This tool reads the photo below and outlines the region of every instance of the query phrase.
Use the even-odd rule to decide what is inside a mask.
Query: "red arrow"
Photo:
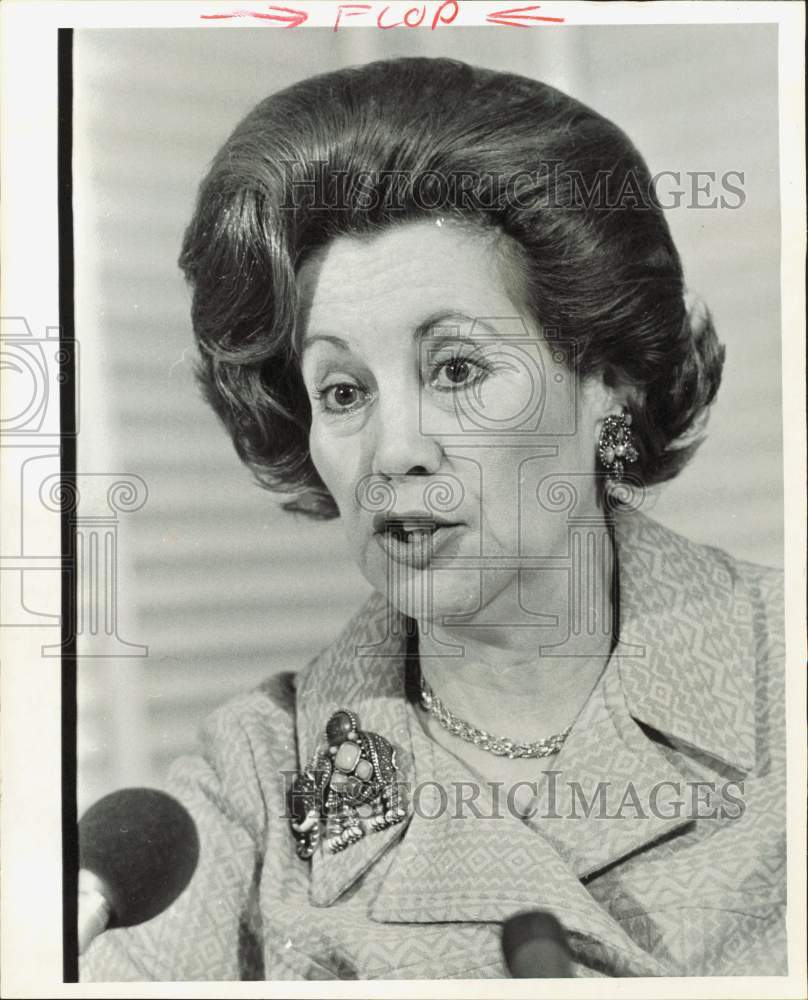
[[[494,12],[487,15],[486,20],[493,24],[526,28],[532,26],[525,22],[563,23],[566,18],[560,17],[539,16],[529,12],[540,10],[540,5],[532,5],[526,7],[516,8]]]
[[[308,15],[305,11],[297,10],[285,7],[269,6],[270,14],[257,11],[239,10],[228,13],[204,14],[199,16],[204,19],[226,19],[244,17],[249,17],[280,22],[290,28],[298,26],[307,21]],[[278,13],[271,13],[273,11]]]

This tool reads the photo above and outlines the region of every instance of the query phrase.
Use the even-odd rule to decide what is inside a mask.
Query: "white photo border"
[[[42,659],[41,646],[53,641],[53,629],[2,629],[2,874],[2,981],[7,996],[243,997],[408,997],[545,996],[562,997],[802,997],[806,995],[806,811],[805,554],[806,550],[805,305],[804,6],[785,2],[682,2],[542,3],[540,13],[576,25],[774,23],[779,25],[782,353],[787,658],[789,965],[788,977],[676,978],[556,981],[543,992],[534,981],[494,981],[284,983],[70,984],[62,983],[62,819],[61,702],[58,659]],[[195,27],[215,31],[219,26],[256,28],[256,19],[204,20],[203,14],[269,6],[247,2],[140,2],[7,0],[2,6],[2,71],[3,187],[1,315],[25,317],[35,334],[59,324],[59,250],[57,212],[57,32],[59,28]],[[487,14],[513,5],[459,0],[457,18],[437,30],[486,23]],[[307,26],[334,26],[338,2],[298,0],[285,6],[307,11]],[[30,600],[37,607],[61,607],[52,572],[32,581]],[[2,487],[2,518],[11,522],[23,513],[12,481]],[[61,552],[60,534],[50,519],[42,523],[43,547]],[[366,20],[343,18],[337,30],[369,25]],[[58,451],[49,458],[54,474],[59,472]],[[387,4],[372,3],[369,18]],[[289,30],[268,24],[263,30]]]

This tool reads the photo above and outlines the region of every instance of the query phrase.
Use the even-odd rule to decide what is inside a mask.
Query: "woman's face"
[[[404,612],[420,620],[455,614],[472,615],[529,604],[531,591],[540,593],[552,570],[525,564],[524,557],[556,557],[566,551],[568,511],[559,512],[558,503],[543,501],[552,475],[572,482],[578,497],[575,515],[597,513],[594,467],[599,421],[616,405],[600,380],[579,381],[565,364],[563,334],[544,337],[521,301],[519,283],[499,243],[505,237],[440,220],[404,224],[372,237],[340,237],[300,269],[302,371],[312,410],[310,445],[313,462],[338,506],[353,555],[366,578]]]

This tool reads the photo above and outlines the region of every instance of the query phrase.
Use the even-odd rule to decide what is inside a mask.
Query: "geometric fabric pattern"
[[[520,910],[541,908],[555,914],[567,931],[577,976],[784,975],[786,894],[783,599],[781,574],[692,543],[638,513],[617,515],[614,535],[619,555],[621,639],[562,749],[537,772],[536,815],[526,819],[495,806],[492,789],[482,788],[474,815],[449,797],[471,775],[458,759],[427,737],[405,692],[406,642],[402,620],[378,595],[371,598],[338,639],[300,674],[283,673],[216,711],[203,728],[199,755],[178,760],[172,769],[171,790],[193,814],[201,836],[200,864],[187,890],[165,913],[140,927],[109,931],[96,940],[82,962],[82,981],[167,981],[496,978],[506,976],[500,947],[501,922]],[[380,733],[394,745],[405,788],[406,819],[332,854],[318,846],[310,862],[298,859],[284,812],[288,776],[309,759],[331,714],[343,706],[357,713],[363,729]]]

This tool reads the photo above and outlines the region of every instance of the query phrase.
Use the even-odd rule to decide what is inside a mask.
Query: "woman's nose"
[[[415,392],[406,399],[399,399],[379,407],[377,414],[377,437],[372,472],[387,476],[397,476],[410,474],[433,475],[439,470],[442,458],[441,447],[433,436],[424,434],[421,429],[419,394]]]

